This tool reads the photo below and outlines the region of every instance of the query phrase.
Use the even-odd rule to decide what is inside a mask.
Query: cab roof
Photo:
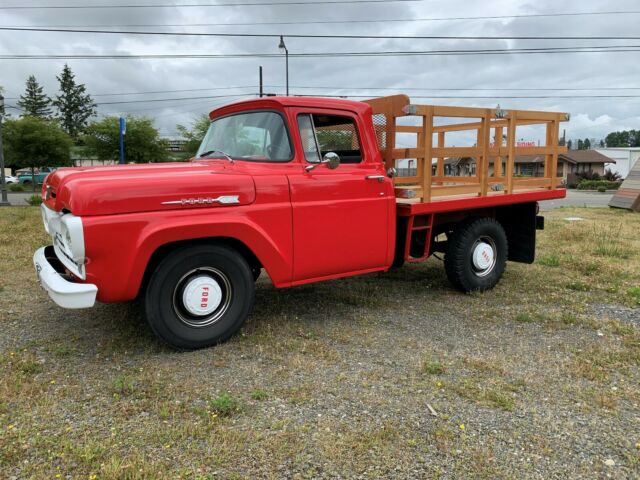
[[[212,111],[209,115],[211,119],[221,116],[246,110],[272,108],[301,107],[334,109],[339,110],[347,110],[359,113],[364,113],[372,107],[363,102],[343,99],[322,97],[275,96],[273,97],[263,97],[237,101],[216,109]]]

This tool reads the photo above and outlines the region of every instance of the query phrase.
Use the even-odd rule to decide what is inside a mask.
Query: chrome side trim
[[[193,198],[162,202],[161,205],[179,205],[183,206],[190,205],[201,205],[217,203],[222,204],[236,204],[240,203],[238,195],[228,195],[226,196],[220,196],[216,198],[209,197],[199,198]]]

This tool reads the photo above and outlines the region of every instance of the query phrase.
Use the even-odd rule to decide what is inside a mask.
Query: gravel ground
[[[36,209],[24,208],[1,213],[3,257],[0,297],[0,478],[299,478],[640,478],[640,302],[639,215],[580,209],[584,222],[565,222],[562,218],[576,212],[562,210],[548,215],[547,230],[541,234],[538,261],[533,265],[510,264],[498,288],[483,295],[462,295],[448,287],[441,264],[436,259],[390,272],[276,291],[265,277],[259,280],[255,310],[240,336],[217,348],[177,354],[158,342],[146,327],[136,304],[100,305],[89,311],[64,311],[56,307],[36,285],[28,254],[44,241]],[[601,237],[614,230],[620,249],[597,255]],[[27,232],[29,241],[16,241]]]

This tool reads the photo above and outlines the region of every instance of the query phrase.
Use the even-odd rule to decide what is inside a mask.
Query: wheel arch
[[[152,273],[162,261],[167,256],[178,249],[191,246],[218,244],[227,246],[235,250],[246,260],[250,267],[254,267],[263,268],[264,266],[256,254],[242,241],[236,238],[221,236],[215,236],[213,237],[208,237],[178,240],[163,244],[157,247],[150,256],[145,268],[137,293],[138,296],[145,291]]]

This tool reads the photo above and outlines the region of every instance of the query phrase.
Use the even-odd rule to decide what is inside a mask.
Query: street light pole
[[[8,201],[6,184],[5,171],[4,158],[2,138],[3,131],[2,130],[2,126],[5,106],[4,102],[4,98],[0,93],[0,185],[1,195],[0,206],[9,206],[10,204]]]
[[[279,49],[284,51],[285,53],[286,71],[286,96],[289,96],[289,69],[288,54],[288,50],[286,46],[284,41],[283,36],[280,36],[280,40]]]

